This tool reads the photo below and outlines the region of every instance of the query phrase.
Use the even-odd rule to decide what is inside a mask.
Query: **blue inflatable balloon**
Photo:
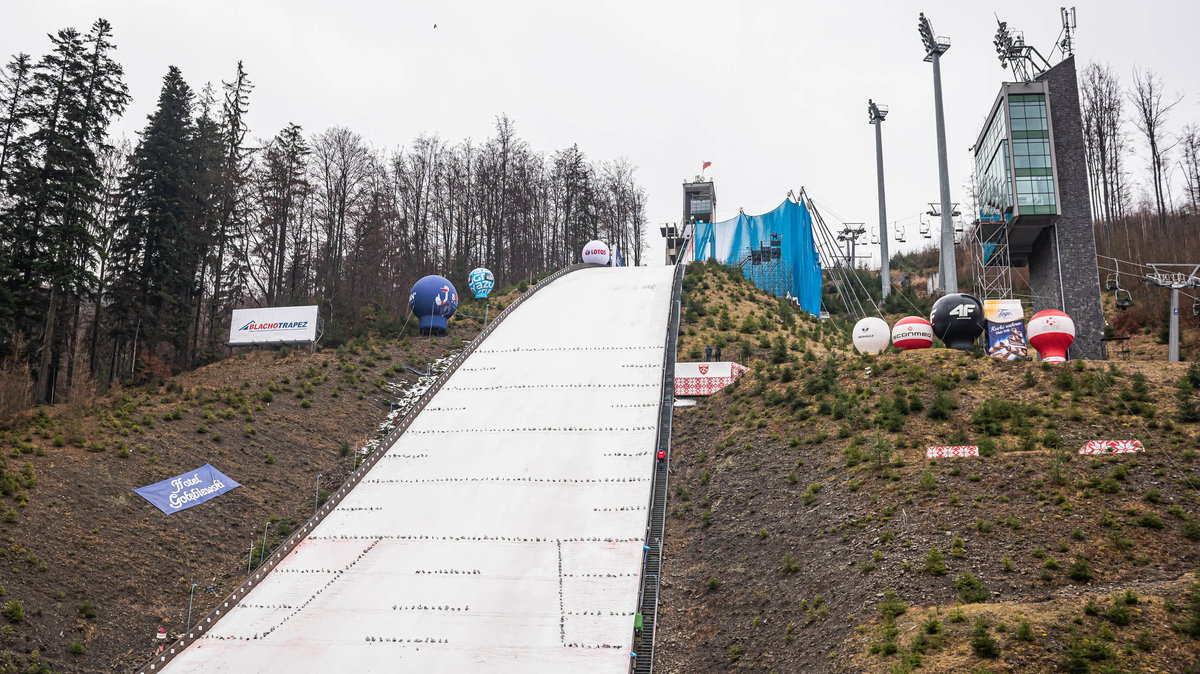
[[[475,298],[486,298],[494,287],[495,281],[493,273],[488,269],[480,267],[475,269],[470,272],[468,282],[468,287],[473,293]]]
[[[419,319],[419,327],[421,334],[445,334],[447,326],[447,319],[454,314],[458,301],[457,291],[451,282],[442,276],[431,275],[422,278],[415,283],[410,294],[410,308]]]

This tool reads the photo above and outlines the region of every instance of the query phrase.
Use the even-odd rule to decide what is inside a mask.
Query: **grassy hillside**
[[[150,659],[158,627],[174,634],[185,630],[190,588],[196,583],[193,617],[198,619],[245,578],[248,558],[261,556],[265,524],[267,550],[279,545],[351,471],[359,448],[373,436],[405,388],[418,380],[403,365],[423,370],[429,361],[444,357],[477,334],[478,323],[467,318],[456,318],[446,338],[411,337],[397,341],[360,340],[329,351],[259,351],[246,353],[157,384],[119,391],[86,406],[41,410],[8,423],[0,432],[0,646],[0,673],[132,671]],[[208,462],[244,486],[208,502],[167,517],[130,490],[190,470]],[[509,303],[516,294],[493,301],[493,307]]]
[[[938,349],[865,358],[851,353],[846,326],[806,318],[719,267],[693,264],[685,280],[681,359],[697,358],[707,343],[723,345],[723,355],[753,368],[736,385],[676,413],[658,661],[663,672],[776,671],[960,672],[969,671],[1189,671],[1200,659],[1200,588],[1194,572],[1200,557],[1200,483],[1196,392],[1200,368],[1161,362],[1073,362],[1065,366],[999,362],[974,354]],[[1089,458],[1075,454],[1082,442],[1095,439],[1138,439],[1148,448],[1145,454]],[[982,458],[927,461],[923,450],[927,444],[979,444]]]

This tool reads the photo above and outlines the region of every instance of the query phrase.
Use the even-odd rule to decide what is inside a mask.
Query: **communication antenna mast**
[[[1003,68],[1011,68],[1019,80],[1023,82],[1029,82],[1042,74],[1051,67],[1049,61],[1038,52],[1034,46],[1025,44],[1023,32],[1009,30],[1007,22],[999,20],[997,15],[998,29],[993,42],[999,59]]]
[[[1062,29],[1061,38],[1057,45],[1065,56],[1073,56],[1073,38],[1076,27],[1076,7],[1061,7],[1060,12],[1062,23]]]

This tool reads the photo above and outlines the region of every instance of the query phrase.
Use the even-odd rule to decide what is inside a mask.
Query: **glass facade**
[[[1012,129],[1012,147],[1013,175],[1015,180],[1017,211],[1019,215],[1057,214],[1046,100],[1044,94],[1015,94],[1008,97],[1007,105]]]
[[[1009,167],[1008,144],[1006,124],[1006,110],[1002,105],[993,118],[976,152],[976,174],[979,192],[979,222],[1004,222],[1011,218],[1012,195],[1011,174]]]
[[[980,222],[1005,222],[1019,215],[1053,215],[1058,213],[1056,200],[1048,120],[1045,95],[1039,94],[1010,94],[998,109],[976,150],[976,175],[979,186]]]

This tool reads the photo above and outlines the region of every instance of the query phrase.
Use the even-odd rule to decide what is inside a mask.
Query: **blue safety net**
[[[821,308],[822,270],[814,239],[810,214],[805,206],[788,199],[772,211],[756,216],[741,214],[734,218],[716,223],[696,222],[694,252],[696,261],[712,259],[731,266],[741,264],[744,275],[764,289],[782,296],[789,293],[798,300],[799,306],[810,314],[819,315]],[[747,259],[753,249],[770,248],[772,233],[780,237],[781,261],[790,278],[783,289],[764,284],[764,267],[774,261],[763,259],[757,266]]]

